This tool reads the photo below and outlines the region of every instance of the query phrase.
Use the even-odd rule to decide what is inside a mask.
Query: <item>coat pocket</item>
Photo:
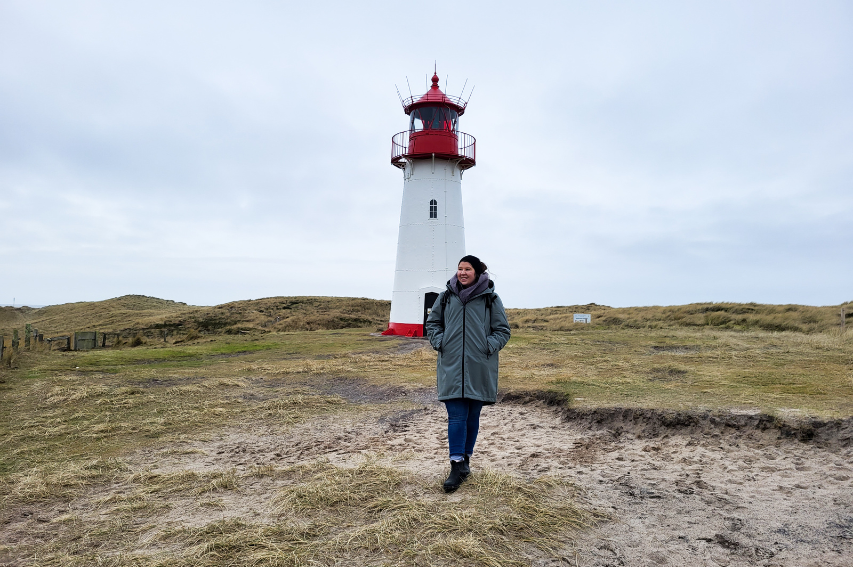
[[[484,356],[489,356],[489,347],[488,342],[485,337],[479,336],[472,337],[472,341],[475,345],[478,352]]]

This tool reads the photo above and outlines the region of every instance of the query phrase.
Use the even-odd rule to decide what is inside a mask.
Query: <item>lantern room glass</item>
[[[419,132],[425,130],[442,130],[457,133],[458,129],[458,114],[455,110],[441,106],[425,106],[413,110],[410,115],[410,132]]]

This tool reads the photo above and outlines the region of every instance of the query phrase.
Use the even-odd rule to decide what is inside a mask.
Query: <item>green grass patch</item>
[[[747,332],[698,329],[587,329],[544,333],[516,331],[508,346],[501,354],[502,387],[509,389],[556,389],[570,395],[575,405],[591,407],[624,406],[679,409],[702,408],[718,409],[741,408],[759,409],[772,414],[781,410],[798,409],[804,414],[825,417],[845,417],[853,414],[853,334],[830,333],[807,335],[797,333]]]

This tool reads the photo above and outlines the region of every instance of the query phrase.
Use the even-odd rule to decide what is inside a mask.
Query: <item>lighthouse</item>
[[[476,149],[474,136],[459,131],[459,119],[464,113],[468,101],[443,93],[439,87],[439,77],[434,73],[431,87],[424,95],[403,100],[403,110],[409,118],[409,129],[392,136],[391,164],[400,169],[403,175],[403,192],[397,245],[396,264],[389,325],[383,335],[424,336],[424,324],[434,302],[456,270],[458,260],[465,255],[465,241],[461,186],[462,173],[475,165]]]

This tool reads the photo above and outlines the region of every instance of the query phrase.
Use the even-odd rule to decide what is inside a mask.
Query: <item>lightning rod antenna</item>
[[[411,92],[411,89],[407,75],[406,77],[407,83],[410,94],[410,98],[414,99],[413,98],[413,96]]]
[[[467,99],[465,103],[466,107],[468,103],[469,102],[475,88],[475,84],[473,87],[472,85],[472,90],[469,94],[468,101]]]
[[[401,104],[401,105],[405,107],[405,103],[403,101],[402,97],[396,84],[395,83],[395,88],[397,92],[399,100],[400,100]]]
[[[462,99],[463,99],[464,92],[465,88],[467,85],[467,79],[468,81],[467,77],[464,83],[462,91],[460,94],[459,98]]]

